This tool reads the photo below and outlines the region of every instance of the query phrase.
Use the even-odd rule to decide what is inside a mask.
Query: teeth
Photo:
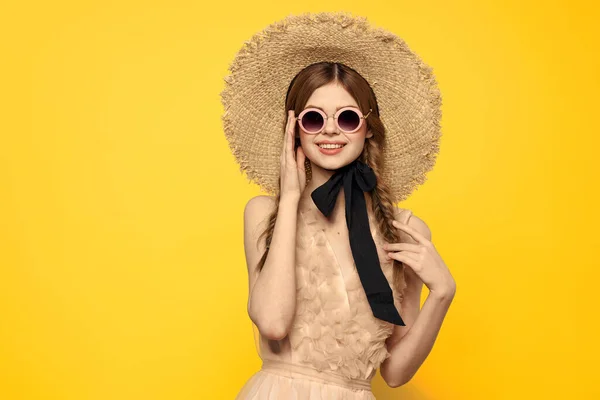
[[[340,148],[344,146],[343,144],[319,144],[318,146],[322,148],[329,149],[331,149]]]

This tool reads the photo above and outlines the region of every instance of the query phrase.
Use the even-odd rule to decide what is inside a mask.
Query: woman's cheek
[[[348,144],[352,147],[348,150],[351,150],[352,156],[355,158],[359,156],[362,153],[363,149],[364,143],[350,143],[352,144]]]

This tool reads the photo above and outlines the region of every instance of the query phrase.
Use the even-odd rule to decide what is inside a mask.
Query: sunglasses
[[[335,122],[338,129],[345,133],[352,133],[358,131],[361,127],[364,121],[372,111],[372,108],[364,117],[360,109],[353,107],[344,107],[337,111],[333,116]],[[332,116],[328,116],[323,110],[316,108],[307,108],[302,111],[296,119],[299,123],[300,127],[308,134],[318,134],[325,128],[326,122]]]

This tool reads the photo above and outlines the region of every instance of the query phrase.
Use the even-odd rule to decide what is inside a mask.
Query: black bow
[[[377,181],[374,171],[366,164],[358,160],[358,159],[336,171],[329,180],[312,192],[311,196],[315,204],[322,214],[328,217],[334,209],[339,192],[343,183],[345,199],[345,213],[349,234],[350,245],[358,274],[374,316],[379,319],[401,326],[406,326],[394,305],[393,293],[381,268],[375,244],[370,230],[364,192],[371,192],[376,186]]]

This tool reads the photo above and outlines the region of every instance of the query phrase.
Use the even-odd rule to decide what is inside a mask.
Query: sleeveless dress
[[[325,230],[327,219],[315,205],[309,193],[305,190],[299,202],[297,218],[296,249],[296,265],[297,299],[294,323],[288,335],[283,340],[268,340],[258,333],[257,346],[262,363],[261,369],[249,378],[238,394],[235,400],[273,400],[277,399],[312,400],[375,400],[371,388],[371,381],[380,365],[390,355],[384,342],[393,332],[394,324],[374,318],[356,269],[348,240],[342,248],[334,249]],[[369,225],[376,245],[381,267],[393,291],[395,304],[401,316],[402,311],[397,289],[393,283],[392,261],[385,262],[386,251],[381,248],[385,240],[378,234],[374,218],[369,214]],[[397,210],[395,218],[407,224],[412,211],[405,209]],[[349,235],[344,223],[341,234]]]

